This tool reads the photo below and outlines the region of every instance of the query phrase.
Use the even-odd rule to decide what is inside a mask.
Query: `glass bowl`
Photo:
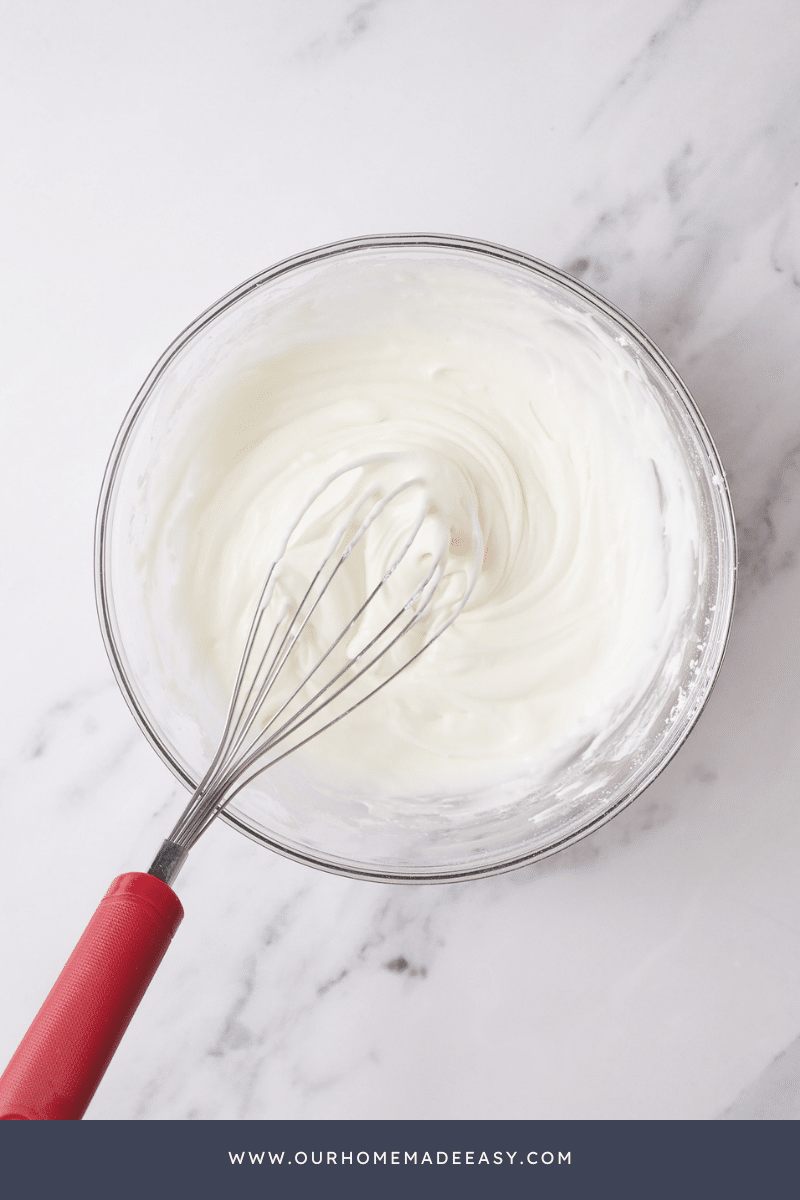
[[[265,331],[281,330],[281,313],[305,303],[320,329],[361,268],[384,273],[389,286],[422,263],[443,262],[526,288],[564,315],[590,319],[620,346],[651,392],[685,463],[700,527],[693,597],[673,650],[680,660],[678,675],[666,694],[654,688],[642,698],[641,711],[592,762],[567,765],[557,780],[510,796],[498,793],[495,804],[474,808],[456,796],[412,820],[402,811],[376,815],[359,804],[331,813],[311,795],[292,802],[266,774],[233,800],[221,818],[263,845],[306,864],[351,877],[390,882],[443,882],[480,877],[519,867],[564,848],[603,824],[642,792],[678,750],[698,718],[720,670],[732,618],[736,570],[736,542],[730,497],[716,448],[683,382],[662,354],[636,325],[602,297],[557,269],[518,252],[481,241],[436,235],[396,235],[360,238],[325,246],[280,262],[243,283],[202,314],[168,347],[145,381],[124,420],[110,458],[100,495],[95,540],[96,594],[102,632],[113,669],[128,705],[152,745],[185,787],[193,790],[211,757],[223,720],[181,647],[180,633],[160,627],[142,593],[140,547],[149,516],[149,496],[168,471],[170,457],[200,404],[205,384]],[[165,575],[157,585],[167,593],[174,582]]]

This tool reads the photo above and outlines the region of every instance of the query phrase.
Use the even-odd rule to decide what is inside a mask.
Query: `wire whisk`
[[[80,1120],[183,917],[183,907],[171,887],[192,846],[232,799],[257,776],[348,716],[404,671],[443,634],[467,604],[482,564],[482,544],[476,511],[465,501],[455,529],[440,509],[424,472],[408,472],[408,456],[386,455],[367,457],[331,475],[303,505],[273,553],[248,630],[220,740],[207,771],[148,872],[128,872],[114,879],[0,1080],[0,1119]]]

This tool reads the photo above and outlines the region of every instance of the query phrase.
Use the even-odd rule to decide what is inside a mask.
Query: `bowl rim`
[[[252,827],[229,809],[218,814],[225,822],[258,843],[297,862],[340,876],[376,882],[413,884],[458,882],[494,876],[523,867],[565,849],[604,825],[636,799],[658,777],[686,741],[706,705],[720,673],[730,638],[737,586],[738,562],[736,530],[730,491],[721,459],[708,427],[684,381],[660,349],[634,321],[598,292],[564,271],[526,253],[478,238],[432,233],[398,233],[360,236],[328,243],[288,257],[251,276],[204,310],[172,340],[152,367],[127,410],[113,444],[104,473],[95,520],[94,551],[95,599],[101,632],[111,668],[125,700],[144,735],[175,776],[191,792],[197,783],[154,729],[127,670],[116,632],[108,559],[110,526],[117,484],[137,422],[153,390],[179,352],[218,317],[249,294],[299,268],[365,250],[450,249],[520,267],[561,286],[614,322],[656,365],[683,406],[713,472],[719,547],[719,599],[724,601],[723,623],[717,638],[717,654],[694,709],[685,713],[680,731],[650,771],[606,809],[553,843],[496,862],[442,869],[398,870],[355,863],[332,854],[324,857],[281,842]]]

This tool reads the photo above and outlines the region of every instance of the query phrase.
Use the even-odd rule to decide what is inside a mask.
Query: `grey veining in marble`
[[[694,394],[726,464],[737,514],[742,583],[728,657],[707,710],[681,753],[638,802],[590,839],[536,867],[482,883],[436,888],[379,887],[317,874],[269,854],[221,825],[199,843],[178,882],[187,917],[88,1113],[89,1118],[450,1117],[783,1119],[800,1113],[800,671],[800,83],[800,12],[794,0],[614,0],[498,0],[326,0],[116,5],[10,0],[0,16],[0,122],[4,149],[2,349],[3,415],[0,742],[0,950],[4,966],[0,1058],[7,1059],[113,875],[146,867],[184,797],[142,737],[115,688],[97,630],[92,591],[92,524],[105,460],[126,408],[161,349],[201,310],[245,277],[292,252],[357,233],[423,229],[489,238],[567,268],[627,311],[670,356]]]

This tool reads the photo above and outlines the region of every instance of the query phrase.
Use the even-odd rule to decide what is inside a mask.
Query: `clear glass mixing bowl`
[[[211,755],[224,716],[207,705],[201,685],[173,645],[181,639],[157,628],[144,608],[134,546],[145,514],[147,486],[169,467],[169,447],[191,412],[200,384],[258,330],[324,279],[328,299],[357,263],[384,264],[388,278],[399,278],[404,266],[439,260],[470,264],[523,283],[564,311],[586,315],[621,344],[645,375],[690,471],[701,528],[694,601],[680,633],[682,663],[678,680],[667,696],[645,696],[646,724],[633,740],[624,730],[602,760],[572,776],[568,767],[557,785],[532,788],[529,794],[474,812],[456,802],[432,807],[428,816],[411,821],[399,810],[389,821],[355,804],[350,812],[327,812],[308,803],[295,811],[268,782],[239,794],[222,818],[263,845],[299,861],[347,876],[385,881],[438,882],[479,877],[515,868],[566,847],[610,819],[644,790],[682,745],[706,702],[723,659],[734,603],[736,550],[733,514],[723,470],[711,437],[684,384],[664,356],[630,320],[585,285],[524,254],[477,240],[435,235],[396,235],[360,238],[327,246],[288,259],[251,278],[206,311],[171,344],[151,371],[128,412],[114,446],[101,491],[96,531],[96,594],[103,635],[118,683],[143,732],[177,777],[192,790]]]

